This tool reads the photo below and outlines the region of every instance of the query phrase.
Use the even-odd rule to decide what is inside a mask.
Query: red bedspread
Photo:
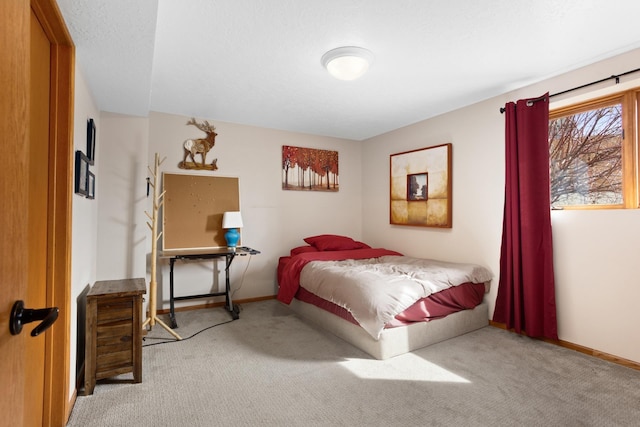
[[[403,326],[416,322],[424,322],[445,317],[450,314],[467,309],[472,309],[482,302],[486,290],[485,284],[467,283],[452,287],[431,295],[420,300],[403,312],[395,316],[393,320],[387,323],[385,327],[389,328]],[[354,324],[359,325],[348,310],[333,303],[325,300],[301,287],[296,294],[296,299],[311,304],[336,315]]]
[[[333,261],[349,259],[363,259],[374,258],[386,255],[403,255],[397,252],[380,248],[370,248],[366,249],[361,249],[342,251],[327,251],[302,253],[291,257],[287,257],[286,263],[281,263],[278,269],[278,275],[279,287],[277,299],[282,302],[288,304],[291,302],[299,287],[300,272],[305,265],[312,261]]]

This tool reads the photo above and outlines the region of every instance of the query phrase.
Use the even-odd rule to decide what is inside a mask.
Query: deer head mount
[[[206,138],[194,139],[189,139],[183,142],[184,153],[183,160],[179,165],[180,168],[187,169],[198,169],[217,170],[217,159],[214,159],[211,164],[206,164],[206,156],[207,154],[215,144],[215,139],[217,135],[215,131],[215,126],[211,125],[206,119],[203,123],[199,123],[192,117],[186,124],[195,126],[206,134]],[[196,162],[195,157],[197,154],[201,154],[201,163]],[[187,162],[188,156],[191,160],[191,162]]]

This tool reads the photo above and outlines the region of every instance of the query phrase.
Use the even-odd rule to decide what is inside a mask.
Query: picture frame
[[[390,224],[395,225],[452,228],[452,143],[433,146],[390,155]]]
[[[95,161],[96,139],[96,126],[94,121],[91,117],[87,122],[87,148],[86,152],[87,152],[86,156],[90,165],[94,165]]]
[[[409,174],[407,176],[407,195],[406,200],[411,201],[428,200],[428,172],[423,172],[425,173]]]
[[[81,151],[77,150],[75,154],[75,193],[86,197],[88,194],[88,187],[89,165],[89,160],[87,156]]]
[[[339,191],[339,152],[337,151],[284,145],[282,148],[282,190],[337,192]]]
[[[90,199],[95,199],[95,176],[92,172],[88,171],[87,180],[87,195],[86,197]]]

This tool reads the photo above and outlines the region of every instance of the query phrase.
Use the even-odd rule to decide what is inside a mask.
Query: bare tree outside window
[[[594,205],[623,205],[623,137],[622,104],[618,103],[551,119],[549,123],[551,206],[556,207]]]

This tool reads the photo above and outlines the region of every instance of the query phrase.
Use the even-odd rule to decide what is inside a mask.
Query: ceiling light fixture
[[[342,47],[331,50],[324,54],[321,59],[321,63],[333,77],[342,80],[355,80],[362,76],[368,69],[374,58],[373,54],[370,51],[359,47],[349,46],[347,47]]]

